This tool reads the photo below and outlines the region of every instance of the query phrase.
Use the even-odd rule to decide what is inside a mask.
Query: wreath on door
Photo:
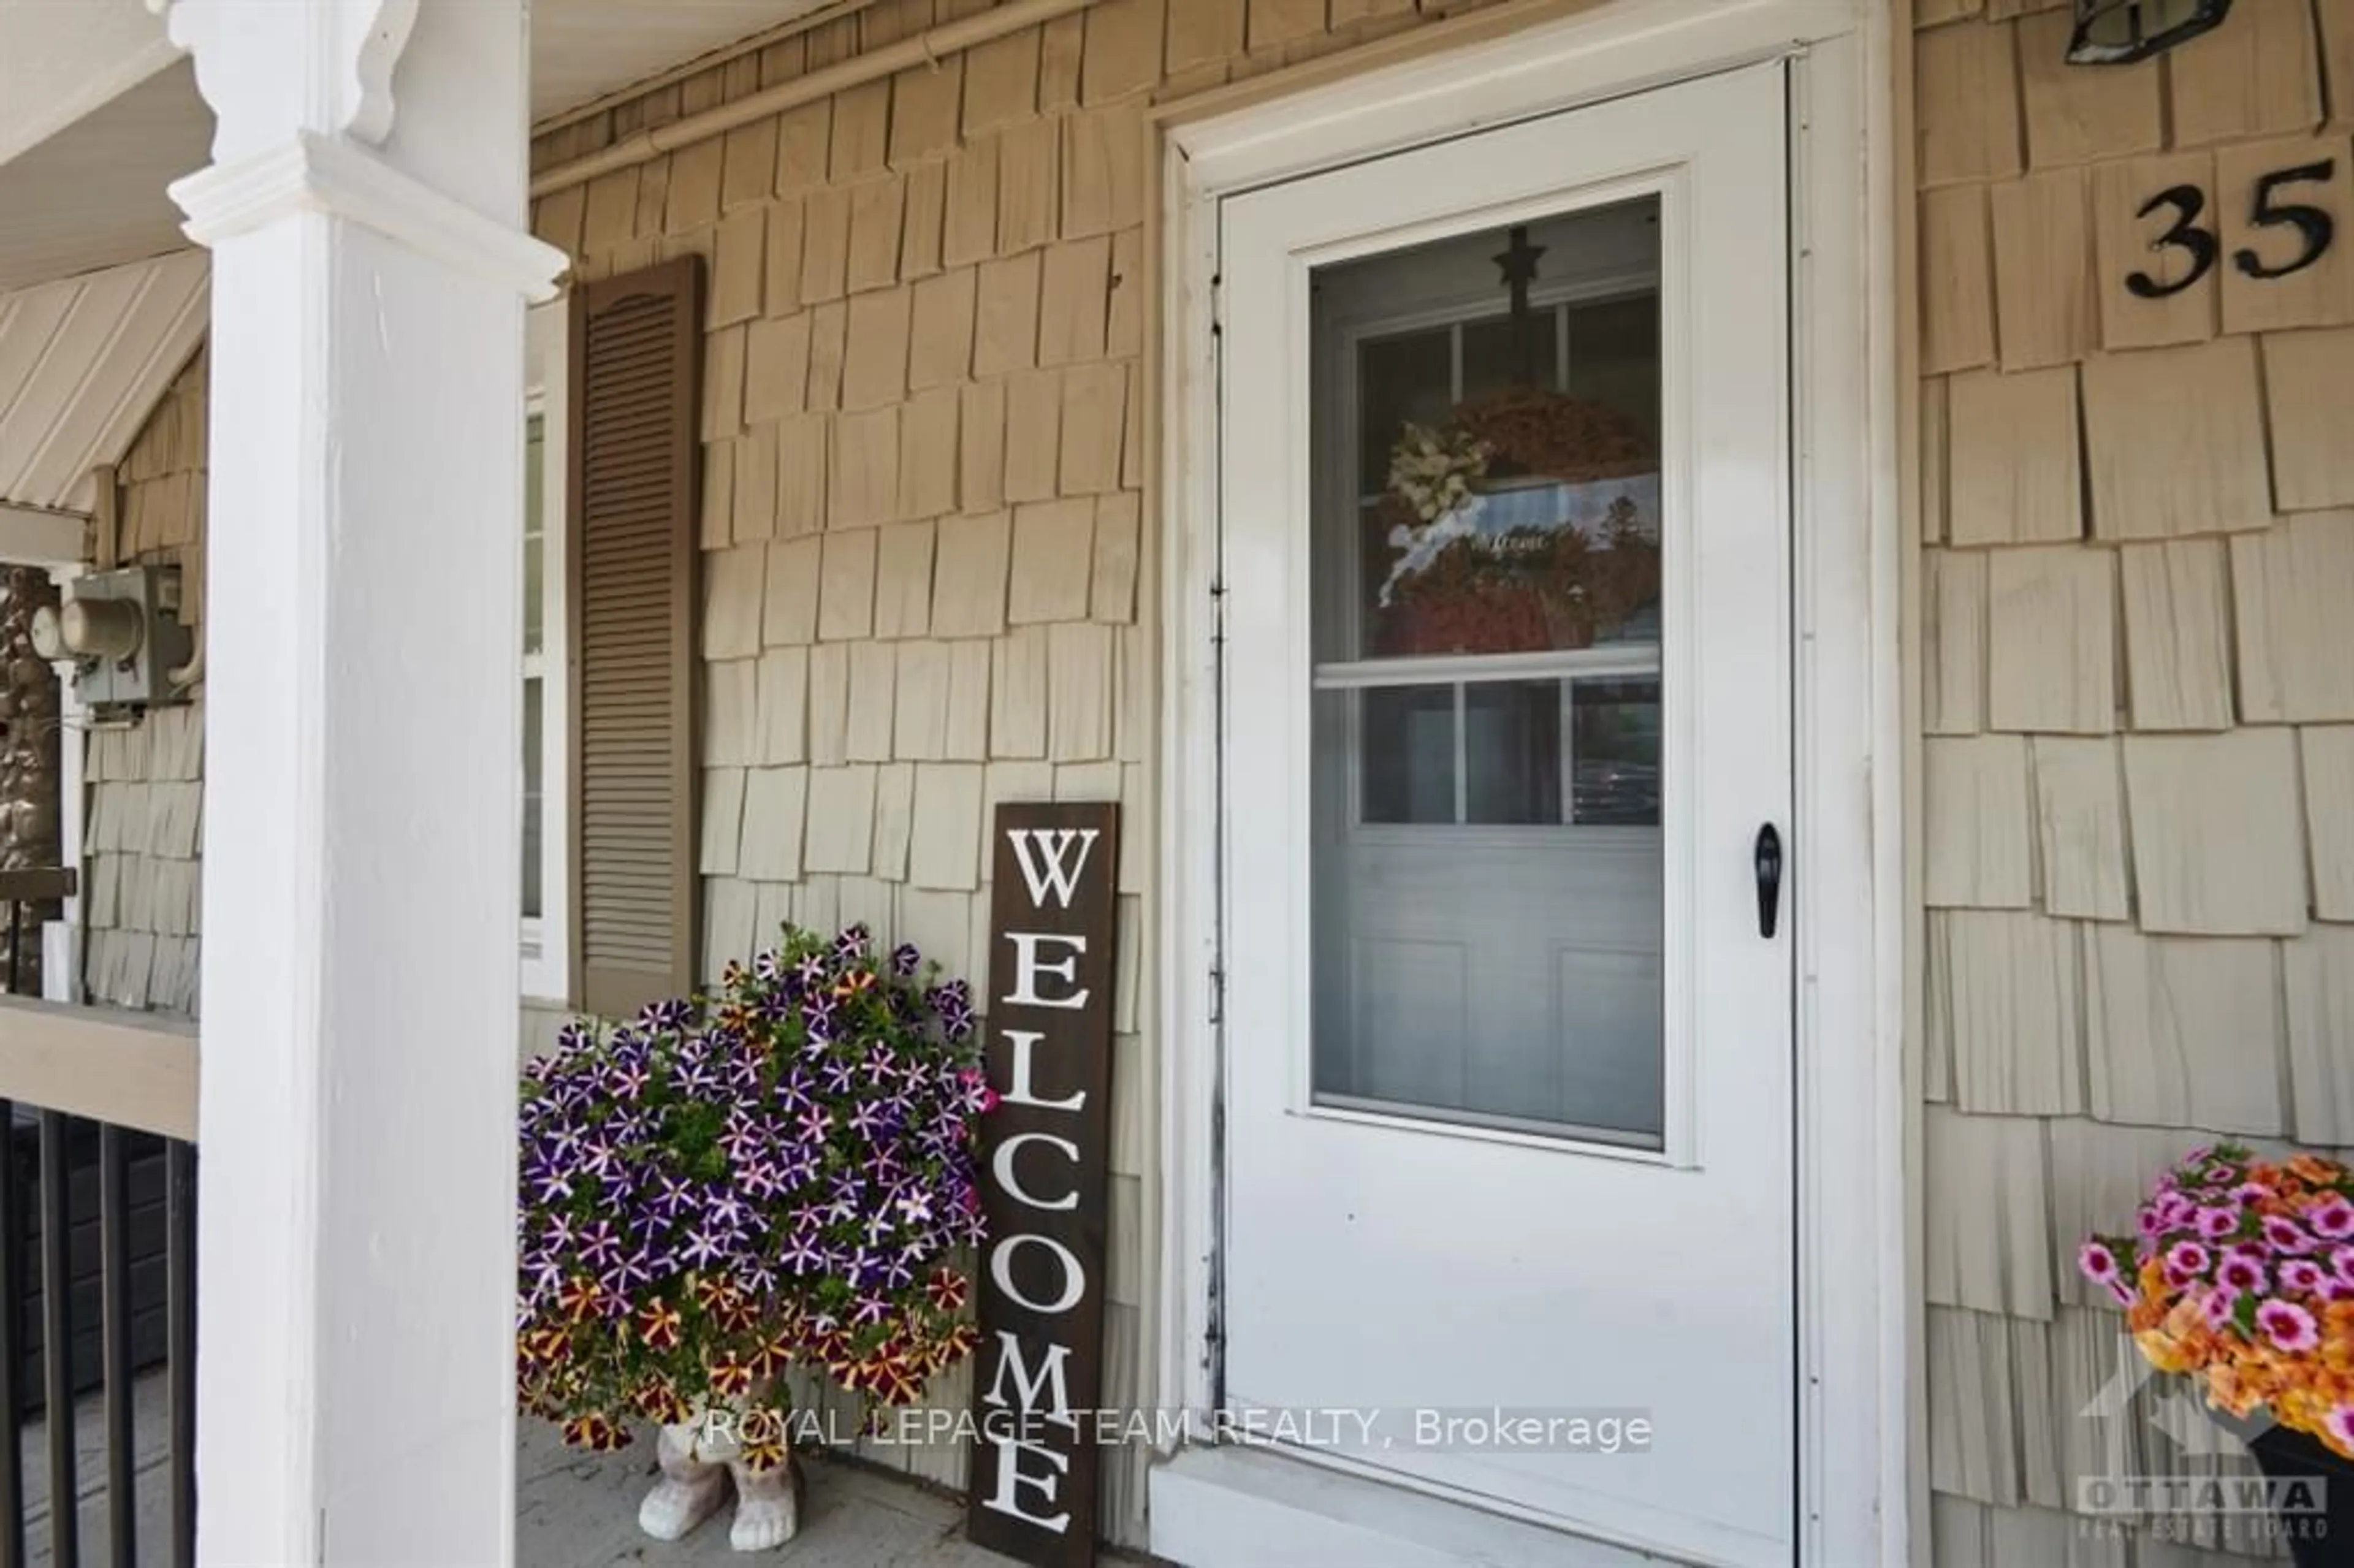
[[[1530,476],[1579,488],[1657,473],[1655,445],[1633,420],[1606,403],[1525,387],[1462,405],[1440,426],[1406,423],[1391,450],[1386,490],[1379,512],[1396,557],[1379,592],[1376,652],[1383,656],[1509,652],[1584,648],[1659,599],[1660,575],[1656,518],[1646,518],[1631,486],[1601,502],[1599,517],[1590,530],[1567,516],[1543,525],[1482,526],[1482,515],[1505,482]]]

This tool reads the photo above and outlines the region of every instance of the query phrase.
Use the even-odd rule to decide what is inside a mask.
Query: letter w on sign
[[[1116,803],[1002,803],[993,824],[987,1071],[1002,1102],[981,1123],[980,1181],[990,1236],[979,1273],[978,1307],[982,1340],[973,1379],[975,1449],[968,1500],[968,1534],[978,1544],[1044,1568],[1087,1568],[1094,1561],[1100,1453],[1095,1445],[1102,1370],[1119,818]]]
[[[1068,909],[1091,853],[1102,832],[1096,829],[1006,830],[1034,909],[1044,907],[1050,891],[1058,908]]]

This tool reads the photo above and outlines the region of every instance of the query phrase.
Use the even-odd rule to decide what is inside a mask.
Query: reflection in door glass
[[[1320,268],[1314,273],[1314,975],[1313,1093],[1320,1105],[1658,1148],[1662,1128],[1660,673],[1662,564],[1659,202],[1647,197]]]

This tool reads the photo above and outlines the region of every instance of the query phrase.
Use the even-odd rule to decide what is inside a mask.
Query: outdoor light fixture
[[[2126,64],[2147,58],[2215,27],[2227,16],[2232,0],[2074,0],[2074,25],[2065,58],[2073,64]]]

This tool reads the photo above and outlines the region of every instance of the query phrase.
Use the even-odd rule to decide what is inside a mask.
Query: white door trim
[[[1905,1560],[1908,1538],[1909,1110],[1903,1092],[1903,742],[1898,609],[1902,545],[1897,501],[1895,207],[1889,137],[1894,88],[1887,8],[1866,0],[1617,0],[1592,10],[1196,122],[1169,125],[1163,140],[1162,581],[1165,645],[1161,966],[1162,1299],[1156,1330],[1160,1386],[1208,1421],[1215,1337],[1220,865],[1216,626],[1216,212],[1220,197],[1290,175],[1794,51],[1792,117],[1797,803],[1791,885],[1798,948],[1797,1036],[1800,1561],[1826,1564]]]

